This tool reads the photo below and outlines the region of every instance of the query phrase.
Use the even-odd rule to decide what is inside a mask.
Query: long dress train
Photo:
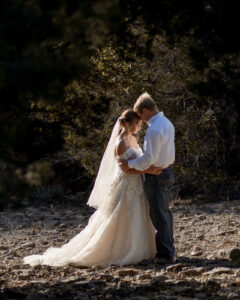
[[[24,258],[24,263],[29,264],[33,266],[38,264],[54,266],[78,265],[89,266],[95,266],[99,265],[106,266],[113,264],[120,265],[135,264],[144,259],[149,259],[153,258],[156,252],[155,239],[155,230],[150,219],[148,209],[148,204],[144,193],[141,175],[137,174],[126,174],[119,169],[112,184],[110,197],[111,201],[106,202],[103,206],[96,210],[90,218],[87,226],[78,234],[60,248],[56,248],[52,247],[48,249],[41,255],[31,255]],[[129,148],[118,158],[125,159],[134,159],[142,154],[141,148]]]

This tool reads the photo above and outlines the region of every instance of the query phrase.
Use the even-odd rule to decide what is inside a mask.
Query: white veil
[[[111,185],[119,169],[118,164],[114,155],[114,146],[120,130],[120,123],[118,119],[113,128],[111,136],[106,149],[102,158],[97,176],[95,182],[94,186],[87,203],[88,205],[98,209],[107,201],[110,193]]]

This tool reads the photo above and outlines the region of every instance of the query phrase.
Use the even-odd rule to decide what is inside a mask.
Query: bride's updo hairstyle
[[[125,110],[119,118],[119,120],[121,128],[125,127],[127,122],[131,123],[136,119],[140,120],[140,118],[137,114],[133,109],[128,109],[126,110]]]

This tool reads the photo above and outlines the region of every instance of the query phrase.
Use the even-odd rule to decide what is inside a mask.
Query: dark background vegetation
[[[156,101],[159,107],[174,123],[176,130],[176,161],[175,165],[176,183],[174,190],[174,197],[186,198],[193,197],[211,200],[224,200],[238,197],[239,187],[239,94],[240,87],[239,20],[237,1],[215,0],[178,1],[174,0],[124,0],[56,0],[1,0],[0,6],[0,207],[18,205],[22,199],[58,200],[74,194],[80,202],[85,200],[90,190],[113,125],[122,111],[132,106],[141,92],[148,91]]]

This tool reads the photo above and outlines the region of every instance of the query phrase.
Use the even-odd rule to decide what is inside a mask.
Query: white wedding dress
[[[144,194],[143,188],[142,179],[140,174],[125,174],[119,167],[111,184],[109,200],[98,208],[90,218],[87,226],[66,244],[59,248],[49,248],[41,255],[32,255],[24,258],[24,263],[34,266],[40,264],[54,266],[78,265],[87,266],[107,266],[112,264],[119,265],[135,264],[144,259],[150,259],[154,258],[156,252],[155,239],[155,230],[150,219],[148,209],[148,204]],[[129,160],[141,156],[143,150],[140,147],[136,148],[128,148],[119,158]]]

